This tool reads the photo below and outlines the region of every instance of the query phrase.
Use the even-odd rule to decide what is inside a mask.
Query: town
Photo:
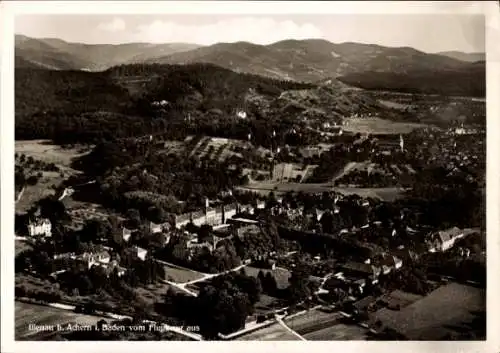
[[[322,20],[312,15],[300,23],[294,16],[264,19],[234,17],[234,22],[205,17],[172,16],[164,23],[160,14],[143,15],[141,21],[154,20],[149,38],[133,16],[110,18],[119,30],[99,23],[108,17],[62,15],[47,22],[55,32],[44,38],[43,22],[16,18],[15,55],[15,122],[14,181],[14,233],[2,235],[14,243],[15,341],[486,341],[486,83],[484,37],[475,49],[453,44],[453,36],[479,40],[485,28],[470,28],[475,22],[449,15],[463,31],[446,30],[447,16],[349,15],[352,21]],[[399,22],[399,29],[382,37],[383,27]],[[419,40],[424,28],[440,41]],[[38,30],[17,30],[33,23]],[[78,26],[82,36],[70,38]],[[405,40],[395,43],[395,31]],[[193,30],[198,37],[183,36]]]
[[[163,141],[160,135],[118,142],[169,162],[177,155],[194,156],[200,174],[205,176],[185,200],[180,200],[186,193],[181,188],[176,195],[165,196],[149,190],[160,181],[158,170],[162,165],[128,163],[114,179],[88,180],[89,176],[76,175],[16,218],[16,242],[29,247],[16,255],[16,296],[19,300],[41,302],[71,311],[100,316],[107,322],[128,320],[132,323],[152,322],[169,325],[163,333],[186,339],[325,339],[342,333],[353,339],[413,339],[450,338],[437,331],[426,331],[425,320],[434,320],[437,302],[444,321],[448,310],[463,310],[464,297],[476,306],[485,286],[485,241],[483,205],[485,156],[484,133],[480,126],[420,129],[404,134],[367,135],[336,129],[334,135],[329,125],[315,126],[313,122],[294,132],[316,130],[318,143],[298,149],[279,143],[262,153],[251,141],[191,136],[180,142]],[[401,321],[418,306],[425,326],[401,326]],[[16,157],[20,167],[44,168],[43,163],[21,154]],[[211,169],[210,162],[235,179],[233,188]],[[98,188],[100,204],[89,209],[88,201]],[[96,146],[92,154],[119,150],[108,146],[105,150]],[[102,333],[78,331],[64,335],[97,335]],[[187,326],[199,327],[199,333],[182,329]],[[246,162],[237,165],[238,157],[243,155]],[[278,140],[275,129],[269,138]]]

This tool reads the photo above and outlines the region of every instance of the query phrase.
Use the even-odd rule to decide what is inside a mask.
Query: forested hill
[[[485,97],[486,91],[486,70],[484,61],[480,61],[468,64],[463,67],[451,70],[414,70],[402,73],[388,72],[360,72],[350,74],[337,78],[342,82],[350,85],[369,90],[382,90],[411,93],[436,94],[450,96],[462,96]]]
[[[158,130],[181,120],[191,113],[195,116],[211,111],[218,115],[235,114],[235,110],[244,106],[247,95],[251,93],[265,99],[271,99],[278,96],[285,90],[313,87],[311,84],[283,81],[247,74],[241,74],[209,64],[175,65],[140,65],[117,66],[104,72],[60,71],[29,69],[16,69],[15,76],[16,139],[46,138],[85,142],[114,136],[118,137],[138,135]],[[165,101],[161,108],[153,105],[154,101]]]

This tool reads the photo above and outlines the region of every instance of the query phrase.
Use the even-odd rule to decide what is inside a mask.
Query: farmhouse
[[[42,235],[40,236],[50,237],[51,235],[51,223],[49,219],[37,219],[29,222],[28,227],[28,232],[30,236],[37,236]]]

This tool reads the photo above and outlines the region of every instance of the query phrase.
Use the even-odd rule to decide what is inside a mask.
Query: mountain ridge
[[[317,83],[330,79],[341,79],[345,83],[364,89],[383,89],[383,84],[393,89],[401,88],[406,92],[439,92],[443,94],[483,95],[484,90],[485,62],[477,61],[464,61],[439,53],[431,54],[409,47],[386,47],[381,45],[350,42],[332,43],[324,39],[307,39],[303,40],[289,39],[265,45],[261,45],[243,41],[231,43],[218,43],[207,46],[199,46],[182,43],[160,44],[141,43],[109,44],[95,44],[69,43],[59,39],[35,39],[24,36],[16,36],[16,67],[62,70],[104,71],[114,66],[132,64],[159,64],[180,65],[201,63],[212,64],[235,72],[252,74],[282,80]],[[446,80],[451,80],[458,86],[466,86],[473,82],[478,82],[470,90],[453,88]],[[432,83],[421,82],[425,79]]]
[[[114,44],[90,44],[73,42],[69,42],[56,38],[33,38],[22,35],[16,35],[15,40],[15,55],[20,58],[17,62],[26,64],[29,63],[42,67],[55,67],[52,69],[65,70],[69,69],[95,71],[104,71],[110,67],[126,63],[141,62],[153,57],[165,55],[185,50],[192,50],[198,46],[194,44],[184,43],[170,43],[164,44],[142,43],[136,42],[132,43]]]
[[[482,52],[469,52],[469,53],[458,51],[443,51],[445,52],[440,52],[436,54],[447,56],[451,58],[452,58],[466,62],[476,62],[485,61],[486,59],[486,53]]]

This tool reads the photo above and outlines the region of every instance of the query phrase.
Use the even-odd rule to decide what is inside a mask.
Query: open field
[[[173,282],[178,283],[183,283],[188,282],[199,279],[203,277],[203,275],[195,271],[191,271],[187,269],[180,268],[176,266],[164,265],[164,269],[166,274],[166,279]]]
[[[38,332],[29,327],[30,324],[41,325],[66,325],[75,323],[81,325],[95,325],[101,318],[101,317],[78,314],[65,310],[50,307],[41,305],[31,304],[15,301],[15,340],[46,340],[57,333],[56,329],[43,332]]]
[[[328,313],[315,309],[309,311],[305,314],[290,318],[285,318],[284,320],[285,324],[298,333],[302,335],[327,327],[331,326],[338,322],[341,317],[340,313]]]
[[[307,340],[319,340],[323,341],[338,340],[361,340],[367,337],[367,330],[355,325],[346,325],[341,322],[342,316],[339,312],[329,313],[323,312],[319,310],[310,310],[310,311],[302,315],[284,320],[286,325],[303,337]]]
[[[344,124],[343,129],[347,132],[367,134],[404,134],[409,133],[414,129],[426,127],[428,125],[416,123],[408,123],[396,122],[379,118],[370,117],[368,118],[350,118],[344,119]]]
[[[380,310],[373,314],[371,320],[373,325],[377,322],[382,324],[382,327],[388,327],[404,335],[409,339],[416,340],[439,340],[462,330],[481,330],[481,327],[469,324],[482,312],[484,313],[486,309],[486,298],[485,290],[455,283],[452,283],[438,288],[422,299],[415,302],[398,311],[390,310],[386,308]],[[483,331],[485,332],[486,323],[485,321]]]
[[[363,328],[356,325],[347,325],[340,323],[335,324],[335,325],[323,328],[313,332],[308,333],[302,336],[307,340],[315,341],[319,341],[358,340],[366,340],[367,338],[368,330]]]
[[[394,101],[386,100],[380,100],[382,99],[378,100],[379,103],[386,107],[396,109],[403,110],[409,107],[411,105],[409,104],[402,104]]]
[[[71,163],[74,158],[84,155],[88,150],[83,151],[77,148],[63,148],[46,140],[29,140],[25,141],[15,141],[15,152],[20,155],[23,154],[28,157],[32,157],[37,160],[47,163],[54,163],[62,172],[52,172],[42,171],[43,176],[35,186],[26,186],[22,195],[16,205],[16,212],[26,212],[35,203],[41,199],[54,194],[55,192],[53,188],[59,186],[65,178],[79,172],[71,168]]]
[[[22,195],[19,199],[15,206],[16,212],[26,212],[30,208],[38,201],[48,196],[56,194],[53,188],[59,186],[63,182],[64,178],[60,176],[60,173],[56,172],[50,172],[42,171],[43,176],[36,185],[25,185],[24,191]]]
[[[267,195],[272,191],[276,194],[283,194],[289,191],[309,193],[321,193],[325,191],[330,192],[334,191],[345,195],[356,194],[362,197],[369,197],[379,199],[386,201],[392,201],[401,196],[404,191],[404,189],[397,187],[373,188],[338,187],[334,187],[331,183],[284,183],[262,182],[254,182],[238,188],[245,191],[253,191],[263,195]]]
[[[28,290],[44,290],[49,291],[53,289],[53,284],[47,280],[43,280],[32,275],[28,274],[21,273],[17,273],[15,277],[15,284],[16,286],[20,285],[24,286]]]
[[[251,341],[287,341],[300,340],[291,333],[287,331],[284,327],[277,323],[276,323],[269,326],[239,337],[238,340]]]
[[[70,166],[74,158],[82,156],[90,151],[90,147],[85,150],[78,148],[64,148],[60,146],[52,144],[49,140],[17,140],[15,143],[15,152],[19,154],[24,154],[27,156],[31,156],[35,159],[40,160],[46,163],[53,163],[60,167],[64,170],[71,169]]]
[[[257,277],[260,270],[266,275],[269,271],[276,280],[278,288],[281,289],[287,288],[289,285],[288,281],[291,275],[290,271],[282,268],[277,268],[273,270],[267,269],[260,269],[252,266],[248,266],[244,269],[247,276]]]

